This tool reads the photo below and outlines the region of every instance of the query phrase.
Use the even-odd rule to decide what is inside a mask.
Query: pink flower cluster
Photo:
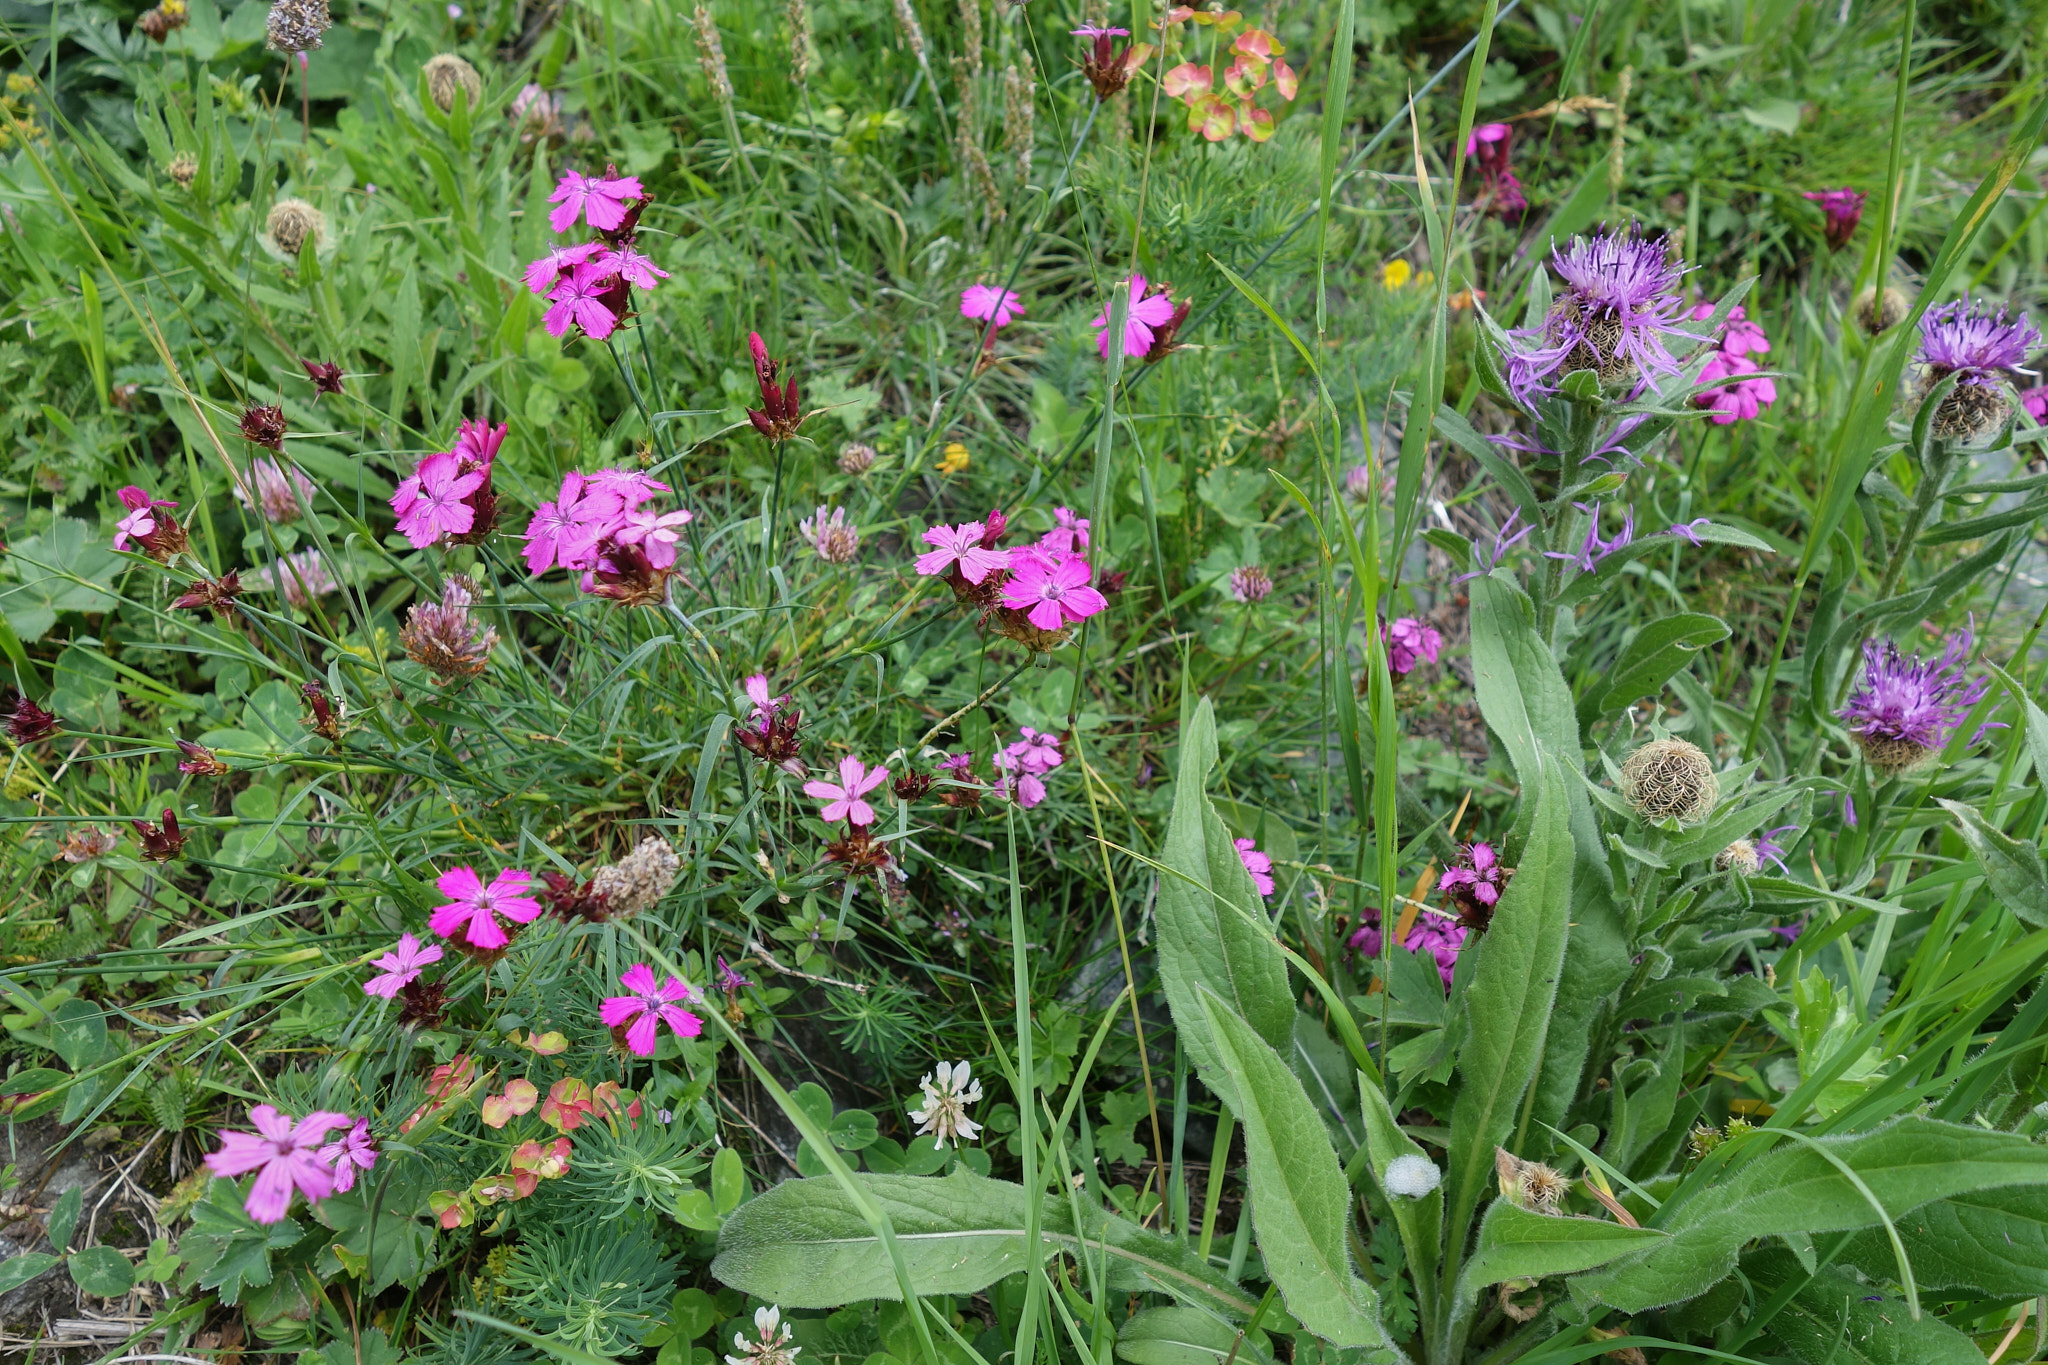
[[[1457,959],[1466,942],[1469,931],[1459,923],[1420,913],[1402,945],[1416,954],[1426,954],[1434,960],[1445,989],[1450,988]],[[1377,910],[1368,909],[1365,923],[1348,939],[1352,948],[1369,957],[1377,957],[1382,949],[1382,934]]]
[[[1742,305],[1731,309],[1719,346],[1702,370],[1699,381],[1704,384],[1755,373],[1762,367],[1750,356],[1768,353],[1771,344],[1760,326],[1748,319]],[[1740,420],[1755,419],[1761,408],[1774,402],[1777,395],[1774,381],[1768,377],[1741,379],[1695,396],[1695,405],[1711,411],[1711,422],[1725,426]],[[1704,302],[1693,309],[1689,317],[1696,322],[1710,318],[1715,311],[1715,305]]]
[[[985,583],[990,596],[999,593],[1001,606],[1022,614],[1037,630],[1054,632],[1105,610],[1108,599],[1091,584],[1092,568],[1076,547],[1087,546],[1089,523],[1063,507],[1056,512],[1057,525],[1034,545],[1003,549],[999,543],[1007,531],[1007,520],[998,510],[986,521],[928,528],[921,539],[932,548],[914,561],[918,575],[947,577],[947,581],[980,589]],[[990,581],[997,572],[1005,576]]]
[[[1440,632],[1417,618],[1405,617],[1394,620],[1386,631],[1385,637],[1390,673],[1401,677],[1414,670],[1421,661],[1437,662],[1443,642]]]
[[[637,552],[655,570],[669,570],[675,565],[683,527],[694,519],[687,509],[660,511],[643,505],[659,493],[671,491],[670,486],[639,472],[608,468],[589,474],[574,472],[566,475],[556,498],[539,506],[527,527],[525,557],[530,572],[537,577],[554,567],[583,572],[583,591],[594,591],[599,574],[616,573],[628,567],[618,561]]]
[[[397,529],[416,549],[443,542],[471,544],[480,542],[496,524],[496,501],[492,486],[493,462],[510,428],[474,418],[461,422],[454,450],[426,455],[413,474],[402,481],[389,502],[398,518]]]
[[[269,1104],[257,1104],[248,1111],[255,1133],[220,1131],[221,1149],[205,1156],[205,1164],[215,1177],[233,1179],[253,1171],[258,1173],[245,1199],[245,1211],[258,1224],[275,1224],[284,1218],[296,1191],[313,1203],[353,1189],[358,1171],[373,1168],[379,1155],[369,1136],[369,1121],[333,1111],[315,1111],[298,1121]],[[350,1129],[339,1141],[324,1142],[326,1135],[338,1127]]]
[[[1276,884],[1272,874],[1272,861],[1269,855],[1257,849],[1255,840],[1247,838],[1234,839],[1234,846],[1245,868],[1262,898],[1270,897],[1274,892]]]
[[[550,214],[550,225],[556,233],[567,233],[581,217],[598,235],[596,240],[553,248],[530,264],[523,279],[530,291],[550,301],[543,320],[549,334],[560,338],[576,327],[597,341],[608,337],[631,311],[630,288],[649,290],[668,275],[637,249],[637,224],[647,198],[637,177],[618,177],[614,167],[603,177],[587,177],[573,171],[565,173],[549,200],[557,206]]]
[[[1000,774],[996,789],[1001,796],[1013,796],[1020,808],[1029,810],[1042,802],[1047,794],[1043,778],[1064,762],[1059,736],[1041,732],[1027,726],[1020,729],[1021,738],[995,753],[991,761]]]

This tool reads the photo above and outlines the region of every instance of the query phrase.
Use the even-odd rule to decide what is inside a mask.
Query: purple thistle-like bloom
[[[1580,510],[1587,512],[1590,518],[1585,541],[1577,553],[1545,552],[1545,557],[1571,562],[1582,572],[1591,572],[1608,556],[1632,543],[1634,538],[1633,508],[1625,510],[1625,524],[1613,539],[1603,540],[1599,534],[1600,505],[1573,504]]]
[[[1699,528],[1711,525],[1710,518],[1698,517],[1687,523],[1675,523],[1667,529],[1666,534],[1686,540],[1695,547],[1699,547],[1702,543],[1697,533]]]
[[[2029,351],[2041,344],[2041,333],[2023,316],[2013,320],[2002,307],[1993,312],[1990,305],[1959,300],[1924,314],[1919,322],[1923,338],[1918,358],[1933,382],[1957,373],[1960,384],[1991,385],[2022,366]]]
[[[1474,544],[1474,558],[1484,566],[1454,579],[1455,584],[1494,572],[1508,550],[1530,535],[1537,528],[1532,524],[1517,531],[1513,529],[1521,517],[1518,509],[1508,519],[1496,533],[1490,549]]]
[[[1887,776],[1912,768],[1939,750],[1989,688],[1989,677],[1968,678],[1966,668],[1973,644],[1972,631],[1965,629],[1947,636],[1943,652],[1932,662],[1902,655],[1894,641],[1865,640],[1863,679],[1839,714],[1862,747],[1871,766]]]
[[[1530,407],[1536,398],[1556,391],[1558,378],[1579,370],[1594,370],[1604,382],[1627,383],[1632,393],[1654,383],[1657,375],[1676,375],[1680,368],[1664,344],[1665,335],[1684,334],[1678,323],[1685,307],[1677,288],[1684,272],[1663,238],[1648,239],[1636,228],[1624,234],[1604,233],[1574,238],[1566,248],[1553,250],[1552,266],[1565,282],[1542,327],[1512,330],[1507,380],[1518,401]]]
[[[1758,858],[1775,864],[1781,872],[1789,876],[1789,868],[1784,860],[1786,848],[1777,842],[1780,835],[1797,830],[1798,826],[1789,824],[1764,831],[1753,845]]]

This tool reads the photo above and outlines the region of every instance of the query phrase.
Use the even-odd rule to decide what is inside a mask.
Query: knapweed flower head
[[[1573,553],[1545,551],[1544,556],[1574,564],[1580,572],[1591,573],[1609,556],[1634,542],[1633,509],[1624,509],[1624,523],[1614,537],[1603,540],[1599,533],[1602,504],[1575,504],[1575,508],[1588,515],[1587,530],[1580,549]]]
[[[250,586],[264,591],[279,591],[290,608],[302,610],[309,609],[317,599],[339,590],[340,585],[318,550],[309,548],[289,555],[254,572],[250,577]]]
[[[1069,555],[1056,556],[1028,546],[1014,553],[1003,592],[1003,606],[1020,613],[1039,631],[1058,631],[1105,610],[1108,601],[1090,582],[1093,570],[1085,559]]]
[[[116,551],[127,551],[133,546],[160,562],[167,562],[188,547],[187,535],[182,525],[164,509],[176,508],[178,503],[155,498],[138,486],[130,485],[118,490],[117,496],[127,512],[117,523],[112,545]]]
[[[694,992],[681,978],[671,975],[658,985],[649,965],[637,962],[619,977],[628,994],[606,998],[601,1004],[600,1017],[634,1056],[653,1056],[661,1023],[665,1022],[678,1037],[693,1038],[702,1033],[702,1020],[679,1003],[694,998]]]
[[[473,112],[479,107],[483,94],[483,82],[480,74],[470,62],[455,53],[438,53],[423,63],[422,71],[427,81],[430,100],[444,113],[452,112],[458,91],[464,96],[467,108]]]
[[[1405,617],[1396,619],[1386,627],[1385,640],[1390,672],[1395,676],[1404,676],[1426,661],[1433,664],[1438,661],[1443,643],[1441,632],[1418,618]]]
[[[1172,348],[1178,329],[1187,316],[1189,305],[1184,302],[1176,306],[1167,291],[1147,295],[1148,283],[1143,275],[1134,275],[1128,282],[1128,310],[1125,317],[1122,346],[1125,356],[1143,359],[1157,359]],[[1106,359],[1108,355],[1112,307],[1106,303],[1089,325],[1097,331],[1098,353]]]
[[[364,983],[363,988],[365,994],[389,1000],[397,998],[400,991],[417,979],[426,966],[444,957],[444,949],[438,945],[424,945],[410,933],[403,933],[397,943],[382,956],[370,963],[380,973]]]
[[[1248,838],[1238,838],[1233,841],[1233,845],[1261,898],[1272,896],[1276,886],[1272,871],[1272,861],[1270,855],[1257,849],[1255,840]]]
[[[1675,820],[1681,827],[1697,824],[1710,814],[1720,797],[1718,780],[1708,754],[1687,740],[1654,739],[1632,751],[1621,767],[1621,794],[1638,815],[1649,821]]]
[[[477,585],[463,575],[450,575],[444,582],[440,602],[413,605],[399,637],[410,659],[428,669],[444,685],[483,673],[498,637],[495,629],[476,620],[471,609]]]
[[[968,287],[962,291],[960,309],[963,318],[991,323],[991,331],[1002,328],[1026,312],[1020,298],[1014,291],[978,283]]]
[[[799,523],[799,531],[811,545],[820,558],[831,564],[843,565],[852,562],[858,554],[860,541],[857,528],[847,522],[845,507],[831,508],[819,505],[813,517]]]
[[[1848,244],[1858,226],[1866,198],[1865,192],[1845,188],[1805,192],[1802,197],[1819,205],[1824,215],[1824,234],[1830,250],[1840,250]]]
[[[1989,689],[1989,677],[1969,678],[1966,667],[1974,644],[1973,632],[1965,628],[1946,637],[1942,653],[1932,660],[1903,655],[1894,641],[1869,639],[1863,644],[1864,672],[1840,714],[1874,770],[1887,777],[1905,772],[1933,758]]]
[[[206,1156],[205,1163],[214,1176],[231,1180],[254,1171],[258,1173],[244,1201],[249,1218],[261,1224],[275,1224],[284,1218],[296,1191],[315,1203],[335,1192],[336,1176],[331,1164],[319,1151],[327,1132],[351,1124],[350,1115],[329,1111],[315,1111],[298,1121],[269,1104],[258,1104],[249,1109],[249,1119],[256,1132],[220,1131],[221,1149]]]
[[[680,872],[681,858],[671,843],[659,835],[650,834],[643,837],[627,855],[616,862],[600,868],[591,878],[590,893],[603,907],[608,917],[629,917],[655,906],[672,888]]]
[[[540,902],[527,894],[533,876],[524,870],[510,869],[500,871],[487,886],[472,866],[462,865],[443,873],[435,880],[438,891],[451,898],[430,913],[429,928],[461,949],[474,954],[496,954],[512,941],[500,918],[521,926],[538,917],[542,910]]]
[[[779,363],[770,358],[765,344],[758,333],[749,333],[749,348],[762,403],[761,410],[747,409],[749,421],[759,433],[772,442],[787,441],[796,435],[803,421],[796,377],[792,374],[785,383],[777,384],[784,362]]]
[[[266,521],[276,524],[293,522],[305,516],[311,509],[315,486],[310,478],[293,466],[265,457],[257,457],[252,462],[247,480],[237,480],[230,488],[239,505],[258,511]]]
[[[1459,849],[1457,862],[1443,873],[1437,887],[1456,910],[1459,929],[1484,933],[1512,874],[1500,864],[1496,850],[1485,841],[1476,841]]]
[[[857,757],[849,755],[839,760],[838,781],[812,780],[802,787],[805,794],[824,803],[819,817],[828,824],[843,820],[854,826],[870,826],[876,821],[876,812],[865,796],[888,781],[890,774],[886,767],[869,768]]]
[[[369,1120],[362,1118],[356,1120],[347,1133],[338,1141],[324,1145],[319,1150],[318,1156],[332,1167],[334,1175],[333,1192],[339,1194],[348,1192],[354,1188],[359,1172],[373,1169],[380,1155],[371,1138]]]
[[[1264,600],[1271,594],[1273,587],[1271,576],[1263,567],[1256,565],[1245,565],[1232,570],[1228,580],[1228,589],[1233,600],[1241,603],[1254,604]]]
[[[983,1098],[979,1082],[971,1079],[969,1062],[962,1061],[950,1066],[942,1061],[933,1073],[927,1073],[919,1083],[924,1096],[922,1105],[908,1109],[909,1116],[918,1123],[917,1136],[934,1135],[934,1148],[943,1148],[950,1142],[955,1146],[976,1140],[981,1126],[967,1116],[966,1107]]]
[[[780,1310],[777,1306],[769,1305],[756,1309],[753,1319],[757,1337],[750,1339],[742,1333],[734,1333],[734,1347],[739,1354],[725,1356],[726,1365],[792,1365],[801,1348],[794,1345],[789,1328],[781,1323]]]
[[[1595,371],[1602,383],[1636,392],[1680,371],[1663,338],[1683,331],[1677,324],[1684,305],[1677,290],[1684,271],[1664,238],[1650,238],[1634,227],[1625,233],[1604,232],[1574,238],[1566,247],[1552,250],[1552,267],[1564,282],[1542,326],[1513,330],[1506,377],[1515,397],[1526,406],[1555,391],[1562,376],[1581,370]]]
[[[1452,981],[1457,960],[1471,932],[1463,924],[1424,913],[1418,914],[1401,946],[1416,954],[1430,956],[1447,991]],[[1376,909],[1368,908],[1361,926],[1348,939],[1351,948],[1369,958],[1379,956],[1384,947],[1381,920]]]
[[[1918,355],[1924,392],[1953,375],[1957,384],[1937,407],[1931,426],[1936,436],[1959,441],[1979,438],[2001,427],[2013,409],[2004,384],[2020,372],[2030,351],[2041,345],[2041,334],[2026,317],[2011,318],[2003,307],[1994,311],[1989,304],[1958,300],[1921,316],[1922,343]]]
[[[1555,1214],[1570,1185],[1569,1179],[1562,1173],[1541,1163],[1524,1161],[1496,1147],[1496,1171],[1502,1196],[1521,1207],[1544,1214]]]

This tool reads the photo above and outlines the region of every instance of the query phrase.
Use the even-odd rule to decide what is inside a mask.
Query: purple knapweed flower
[[[1614,538],[1605,541],[1599,536],[1600,505],[1573,504],[1580,510],[1589,514],[1589,522],[1585,540],[1578,552],[1571,553],[1545,551],[1545,557],[1571,562],[1582,572],[1591,572],[1608,556],[1632,543],[1634,538],[1633,510],[1626,508],[1624,525]]]
[[[1684,269],[1663,238],[1646,238],[1638,227],[1626,232],[1579,237],[1552,253],[1552,266],[1565,283],[1542,326],[1512,330],[1506,378],[1517,400],[1530,407],[1538,397],[1555,392],[1560,377],[1579,370],[1594,370],[1603,383],[1625,386],[1632,395],[1680,371],[1663,338],[1684,333],[1677,324],[1684,305],[1677,291]]]
[[[1989,304],[1958,300],[1924,314],[1919,322],[1922,338],[1918,359],[1933,380],[1959,374],[1959,383],[1991,385],[2023,365],[2028,353],[2041,343],[2041,333],[2025,317],[2011,318],[2002,306],[1994,312]]]
[[[1453,583],[1461,583],[1493,572],[1509,550],[1533,533],[1536,527],[1532,524],[1517,531],[1513,529],[1521,518],[1517,509],[1495,534],[1490,547],[1474,542],[1474,560],[1481,566],[1455,578]]]
[[[1874,769],[1885,777],[1905,772],[1932,758],[1944,746],[1953,731],[1989,689],[1989,677],[1968,678],[1966,667],[1974,642],[1973,632],[1965,628],[1946,637],[1944,651],[1932,661],[1902,655],[1894,641],[1865,640],[1863,678],[1839,713]]]
[[[1780,836],[1797,830],[1798,826],[1789,824],[1764,831],[1755,842],[1754,848],[1759,859],[1774,863],[1781,872],[1789,876],[1789,868],[1783,858],[1787,848],[1778,842]]]
[[[1701,546],[1702,542],[1698,534],[1700,528],[1712,525],[1708,517],[1698,517],[1687,523],[1675,523],[1667,529],[1666,534],[1686,540],[1695,547]]]

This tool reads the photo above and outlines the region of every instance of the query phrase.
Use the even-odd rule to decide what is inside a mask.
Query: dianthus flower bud
[[[187,838],[180,832],[174,810],[167,808],[162,811],[162,826],[139,819],[131,820],[140,849],[140,855],[144,861],[167,862],[180,856]]]
[[[256,405],[245,409],[239,424],[241,433],[248,441],[282,453],[284,439],[288,431],[287,420],[280,407],[273,405]]]
[[[230,772],[229,767],[217,757],[213,751],[201,745],[181,739],[176,739],[176,746],[184,756],[177,766],[179,771],[192,775],[215,777],[225,775]]]
[[[769,357],[765,344],[758,333],[749,333],[749,347],[763,405],[762,410],[748,410],[749,420],[759,433],[772,442],[786,441],[795,436],[803,419],[799,407],[797,380],[791,375],[786,384],[778,385],[780,365]]]

